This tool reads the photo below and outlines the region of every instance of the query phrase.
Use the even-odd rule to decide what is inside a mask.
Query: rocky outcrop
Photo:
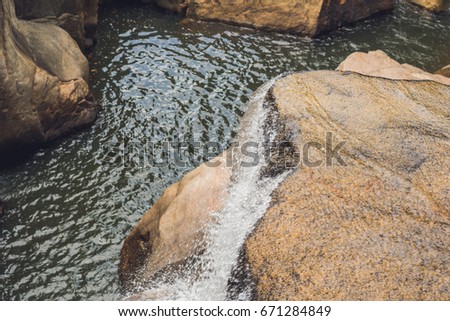
[[[126,239],[122,248],[119,269],[119,275],[122,282],[131,291],[134,282],[146,282],[159,273],[190,258],[203,250],[204,227],[212,221],[212,213],[221,209],[227,194],[227,188],[231,178],[231,168],[226,165],[226,156],[220,156],[208,163],[203,164],[186,175],[178,182],[169,187],[133,229]]]
[[[329,1],[317,0],[291,0],[287,1],[273,0],[258,1],[254,0],[217,1],[203,0],[140,0],[144,2],[152,2],[165,9],[170,11],[184,14],[188,17],[196,20],[213,21],[266,30],[313,36],[338,28],[343,25],[366,18],[376,13],[393,9],[395,0],[380,0],[376,1],[360,0],[349,0],[345,1],[333,0]]]
[[[266,97],[266,106],[272,109],[267,124],[277,125],[280,141],[289,142],[288,154],[270,159],[284,163],[277,168],[269,162],[269,170],[262,173],[267,176],[297,161],[298,165],[273,193],[271,206],[243,246],[239,263],[241,270],[236,269],[229,284],[230,298],[240,297],[231,292],[245,289],[253,293],[256,300],[450,300],[448,264],[450,257],[448,247],[450,158],[448,154],[450,133],[449,118],[450,88],[442,78],[418,71],[411,66],[398,64],[381,52],[351,55],[340,67],[341,71],[318,71],[292,74],[277,81]],[[167,272],[180,271],[196,272],[186,268],[193,257],[204,249],[204,227],[214,219],[210,214],[223,208],[234,171],[225,165],[221,155],[221,167],[210,167],[203,165],[186,175],[181,181],[169,187],[128,236],[122,249],[119,272],[122,282],[131,290],[135,281],[146,282]],[[140,293],[130,299],[146,300],[166,297],[165,288]],[[367,60],[376,63],[379,58],[377,69],[367,66]],[[252,119],[247,111],[242,128]]]
[[[387,56],[383,51],[379,50],[367,53],[357,52],[352,54],[343,61],[337,68],[338,71],[346,71],[359,73],[364,75],[399,80],[430,80],[442,83],[443,84],[450,85],[450,79],[441,75],[435,74],[431,74],[408,64],[401,64]]]
[[[365,70],[355,70],[361,73],[326,71],[298,73],[287,76],[276,83],[267,99],[276,110],[280,124],[287,124],[296,151],[305,153],[305,146],[313,146],[306,155],[308,162],[303,162],[293,172],[273,193],[273,203],[253,233],[246,242],[243,250],[256,287],[256,300],[450,300],[449,253],[448,249],[450,158],[448,153],[450,134],[449,116],[450,86],[429,80],[431,75],[425,77],[426,81],[394,80],[364,76]],[[326,158],[337,149],[342,162]],[[377,72],[378,76],[391,77],[392,73],[389,67],[387,75]],[[378,53],[364,56],[371,59],[378,57]]]
[[[450,7],[450,1],[448,0],[409,0],[407,1],[411,3],[435,12],[448,11]]]
[[[277,0],[255,1],[242,0],[234,1],[216,1],[190,0],[187,9],[187,16],[197,19],[209,21],[218,21],[261,29],[313,36],[335,29],[345,24],[366,18],[378,12],[393,9],[395,0],[382,0],[376,1],[356,0],[342,1],[336,0],[328,1],[316,0],[302,1],[298,0],[282,1]]]
[[[76,40],[79,46],[83,50],[93,47],[96,41],[96,35],[98,20],[98,0],[21,0],[15,0],[16,13],[19,18],[36,22],[53,24],[59,26],[68,32],[74,40]]]
[[[442,68],[435,72],[435,74],[442,75],[442,76],[450,78],[450,65],[447,66]]]
[[[0,144],[1,162],[5,162],[8,158],[30,147],[34,147],[50,141],[75,129],[90,123],[95,119],[97,109],[87,84],[88,72],[88,62],[76,44],[65,31],[53,25],[34,23],[17,19],[15,14],[13,0],[3,0],[0,6],[0,20],[2,24],[0,32]]]

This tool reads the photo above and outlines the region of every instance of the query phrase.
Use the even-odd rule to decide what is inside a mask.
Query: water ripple
[[[93,74],[92,85],[96,96],[102,103],[103,109],[97,122],[92,128],[53,143],[49,148],[38,151],[30,160],[0,173],[0,199],[9,203],[8,215],[0,220],[0,300],[100,300],[121,298],[117,275],[117,265],[122,241],[133,226],[167,186],[174,182],[204,159],[193,152],[195,146],[189,143],[184,154],[188,166],[179,168],[172,162],[160,167],[118,166],[105,166],[105,146],[135,141],[141,143],[198,139],[201,143],[216,140],[224,149],[235,134],[234,129],[245,110],[245,104],[253,91],[266,81],[286,71],[301,70],[334,69],[350,52],[383,49],[395,59],[432,71],[450,63],[450,15],[431,15],[410,5],[401,5],[394,13],[368,20],[317,39],[259,32],[248,29],[208,23],[181,24],[176,16],[166,15],[151,8],[133,6],[103,9],[100,19],[99,41],[92,63]]]

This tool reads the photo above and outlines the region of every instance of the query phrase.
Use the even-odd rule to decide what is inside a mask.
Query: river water
[[[115,300],[123,298],[118,281],[117,270],[121,245],[127,234],[144,213],[167,187],[208,157],[198,147],[207,142],[217,142],[216,154],[226,148],[236,134],[235,130],[253,92],[268,80],[286,71],[333,69],[351,52],[382,49],[395,59],[432,71],[450,63],[450,15],[435,16],[409,5],[400,5],[393,13],[376,17],[316,39],[269,33],[211,23],[181,23],[179,18],[148,6],[124,5],[100,9],[99,42],[91,59],[92,78],[91,83],[95,95],[103,107],[97,121],[92,127],[57,141],[25,161],[0,171],[0,199],[8,203],[8,214],[0,219],[0,300]],[[181,154],[184,166],[167,156],[162,147],[181,140],[187,142]],[[115,157],[123,145],[130,148],[126,158]],[[236,220],[225,216],[223,225]]]

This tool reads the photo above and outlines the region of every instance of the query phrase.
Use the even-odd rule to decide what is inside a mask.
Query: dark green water
[[[103,106],[99,119],[91,128],[63,139],[38,152],[25,163],[0,171],[0,199],[8,203],[8,214],[0,219],[0,300],[113,300],[121,298],[117,275],[117,267],[121,245],[128,232],[166,187],[206,158],[194,150],[194,142],[217,142],[223,150],[234,136],[233,131],[245,110],[245,105],[253,91],[266,81],[281,73],[296,70],[334,69],[351,52],[382,49],[395,59],[432,71],[450,63],[450,15],[433,16],[412,6],[402,5],[394,13],[374,18],[315,40],[293,36],[266,33],[216,24],[181,24],[177,16],[167,15],[153,8],[131,6],[102,9],[100,16],[99,42],[91,62],[93,91]],[[127,166],[105,166],[105,146],[126,142],[155,143],[157,148],[162,141],[174,142],[178,140],[188,141],[183,157],[188,165],[181,167],[171,161],[159,166],[138,166],[136,161],[126,162]]]

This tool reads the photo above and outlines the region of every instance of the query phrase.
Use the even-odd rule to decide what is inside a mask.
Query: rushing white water
[[[233,181],[229,189],[229,195],[224,207],[220,212],[212,214],[216,217],[215,223],[208,227],[206,251],[189,266],[171,276],[159,281],[150,288],[145,290],[138,297],[142,299],[173,300],[225,300],[227,293],[227,284],[238,258],[239,252],[247,236],[265,212],[270,204],[272,192],[282,180],[284,175],[273,178],[261,178],[261,169],[265,166],[263,141],[265,137],[264,126],[268,112],[264,107],[264,99],[268,91],[275,81],[274,79],[261,87],[254,95],[248,106],[248,110],[241,123],[239,140],[240,144],[244,142],[258,142],[257,152],[260,160],[256,166],[244,167],[238,165],[234,166]],[[244,156],[238,155],[236,165],[245,160]],[[248,298],[249,294],[241,293],[239,298],[244,299]],[[256,152],[256,148],[251,152]]]

